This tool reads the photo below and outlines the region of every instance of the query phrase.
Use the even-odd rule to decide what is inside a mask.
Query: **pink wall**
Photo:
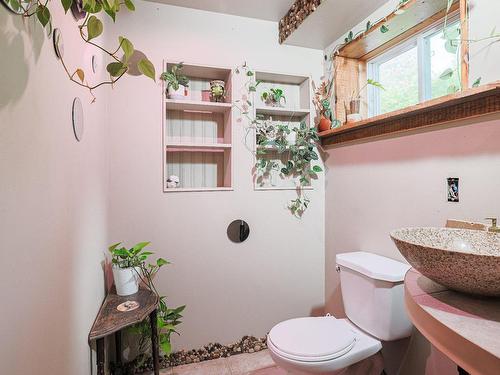
[[[500,203],[498,196],[500,189],[500,120],[476,124],[337,148],[328,149],[326,189],[326,270],[326,308],[337,315],[344,315],[340,298],[339,281],[335,268],[335,255],[339,253],[360,250],[373,252],[399,260],[403,259],[389,237],[391,229],[408,226],[443,226],[447,218],[454,218],[479,221],[488,216],[500,216]],[[454,368],[445,361],[433,361],[440,356],[428,347],[426,350],[415,350],[408,361],[427,367],[426,374],[433,374],[444,366],[450,371]],[[450,203],[446,201],[446,177],[460,177],[460,203]],[[419,347],[425,347],[421,338],[416,338]],[[414,357],[417,353],[425,356],[416,361]]]

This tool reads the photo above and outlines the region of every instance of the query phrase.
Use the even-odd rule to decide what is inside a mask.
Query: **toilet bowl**
[[[322,374],[333,375],[340,374],[346,368],[370,357],[379,352],[382,346],[380,341],[363,332],[346,319],[337,319],[330,316],[325,317],[300,318],[284,321],[275,326],[268,334],[267,343],[271,355],[276,364],[293,374]]]
[[[379,375],[382,371],[383,365],[380,353],[382,346],[381,340],[388,341],[397,340],[411,335],[412,327],[404,309],[403,286],[404,277],[410,266],[392,259],[365,252],[337,254],[337,269],[340,273],[342,296],[346,313],[348,319],[338,319],[332,316],[295,318],[281,322],[272,328],[267,337],[267,344],[273,359],[277,365],[296,375],[320,374],[327,375],[354,374]]]

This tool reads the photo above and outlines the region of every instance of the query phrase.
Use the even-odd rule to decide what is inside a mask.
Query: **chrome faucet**
[[[485,218],[485,220],[491,220],[492,226],[488,228],[488,232],[496,233],[500,233],[500,227],[497,226],[497,218],[489,217],[490,218]]]

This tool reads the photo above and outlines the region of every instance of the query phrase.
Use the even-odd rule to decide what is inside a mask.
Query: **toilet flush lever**
[[[339,265],[336,265],[336,269],[335,267],[337,273],[340,273],[340,269],[341,270]]]

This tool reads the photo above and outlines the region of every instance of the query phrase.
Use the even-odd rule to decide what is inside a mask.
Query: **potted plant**
[[[211,101],[216,102],[224,102],[225,98],[225,82],[221,80],[212,80],[210,83],[210,95]]]
[[[151,253],[143,250],[150,242],[142,242],[129,249],[123,247],[119,247],[122,243],[117,243],[110,246],[108,249],[112,256],[112,270],[117,294],[121,296],[125,296],[137,293],[139,285],[141,268],[142,263]]]
[[[327,81],[323,81],[319,87],[315,91],[313,101],[320,118],[318,124],[318,131],[320,132],[328,130],[332,128],[340,126],[341,122],[333,117],[333,113],[331,108],[330,101],[332,93],[333,80],[329,80]]]
[[[186,76],[182,74],[183,62],[176,64],[168,71],[164,72],[160,75],[160,79],[166,82],[167,86],[166,91],[168,98],[173,99],[185,99],[187,95],[187,89],[189,85],[189,80]]]
[[[271,88],[270,90],[266,91],[264,91],[261,95],[261,99],[266,105],[276,107],[283,107],[284,104],[286,104],[286,97],[285,97],[282,89],[278,88]]]
[[[357,91],[353,91],[349,102],[349,106],[346,110],[348,114],[349,114],[353,121],[361,120],[360,109],[361,98],[361,94],[367,87],[369,85],[373,86],[380,89],[384,89],[381,83],[371,79],[367,79],[366,83]]]

